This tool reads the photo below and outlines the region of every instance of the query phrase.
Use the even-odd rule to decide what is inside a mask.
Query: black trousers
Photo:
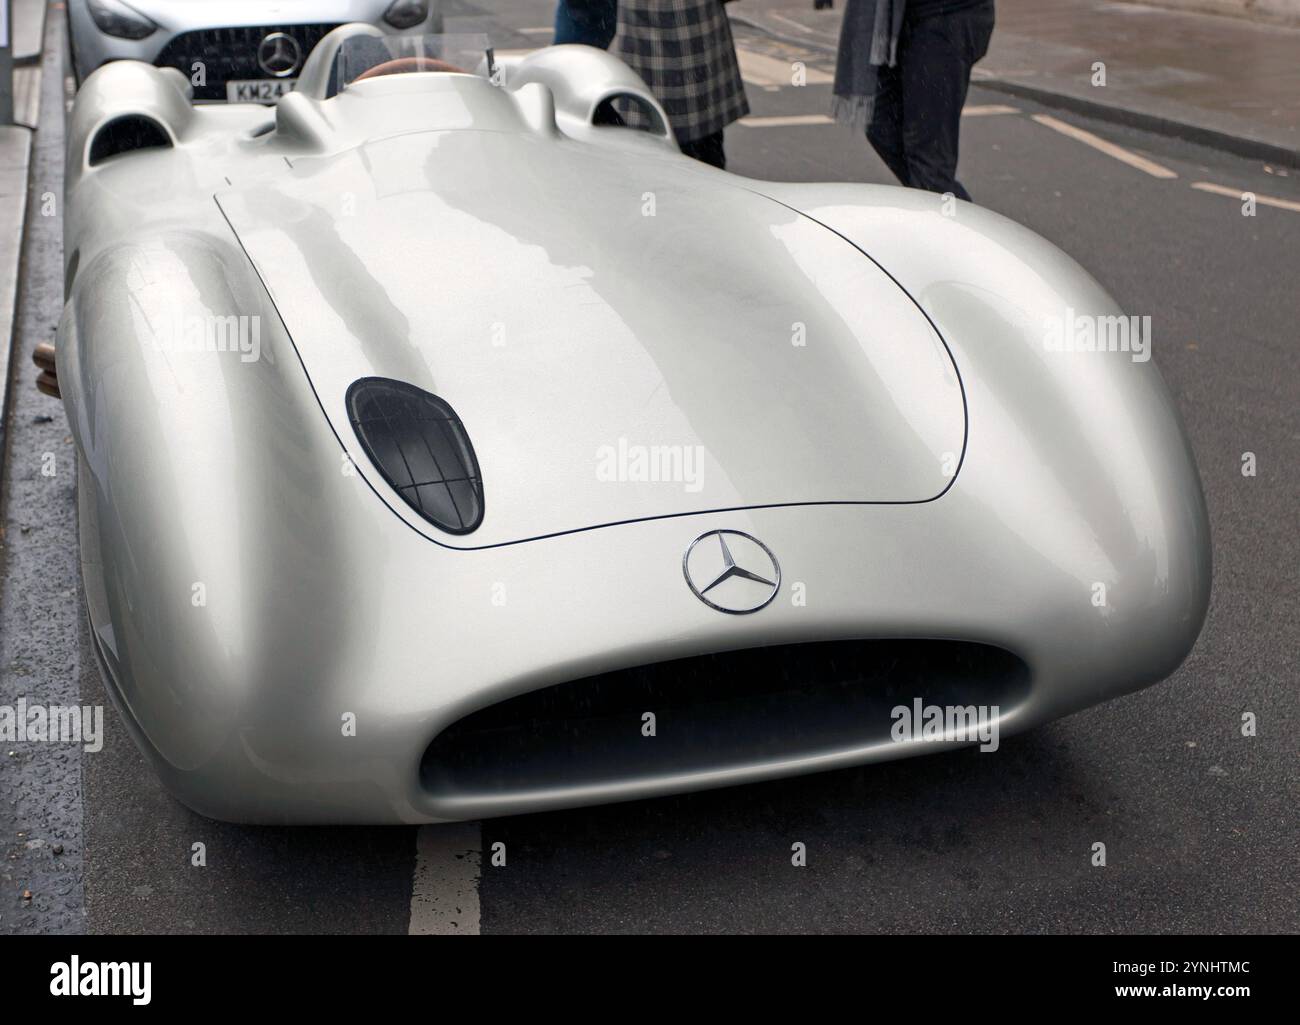
[[[686,142],[679,143],[681,151],[685,155],[725,170],[726,163],[724,148],[724,135],[723,130]]]
[[[972,66],[986,54],[994,25],[994,4],[989,2],[952,12],[904,20],[899,40],[896,65],[880,67],[873,117],[865,132],[871,145],[903,185],[941,193],[951,192],[963,200],[971,197],[956,178],[961,111],[967,94]]]

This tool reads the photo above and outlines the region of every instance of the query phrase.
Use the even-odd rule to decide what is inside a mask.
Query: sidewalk
[[[975,68],[973,79],[978,85],[1266,160],[1300,168],[1300,29],[1207,14],[1189,13],[1131,3],[1096,0],[996,0],[997,23],[988,55]],[[727,6],[733,21],[834,56],[845,0],[836,0],[835,10],[813,10],[812,0],[740,0]],[[1106,86],[1091,85],[1096,61],[1105,63]]]
[[[37,63],[43,50],[44,22],[47,0],[12,0],[13,36],[12,47],[15,63]]]
[[[46,7],[43,0],[15,0],[12,7],[14,67],[13,78],[15,125],[0,125],[0,399],[0,414],[8,413],[7,397],[17,299],[17,287],[28,200],[28,186],[33,130],[39,105],[40,57]],[[5,419],[0,415],[0,443],[3,443]]]

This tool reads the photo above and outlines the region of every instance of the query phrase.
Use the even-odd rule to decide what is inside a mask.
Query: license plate
[[[226,82],[227,102],[249,102],[272,103],[293,89],[297,79],[286,78],[281,79],[247,80],[233,80]]]

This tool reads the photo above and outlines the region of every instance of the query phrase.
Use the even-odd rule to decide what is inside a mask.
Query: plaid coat
[[[667,113],[679,143],[692,141],[716,132],[749,112],[729,24],[722,0],[618,0],[618,32],[610,49],[643,78]],[[635,115],[624,112],[625,119],[636,124]]]

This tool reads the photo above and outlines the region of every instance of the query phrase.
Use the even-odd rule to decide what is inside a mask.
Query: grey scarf
[[[896,64],[896,54],[906,0],[848,0],[842,23],[833,93],[832,114],[837,120],[863,132],[872,118],[877,86],[877,77],[879,66]]]

